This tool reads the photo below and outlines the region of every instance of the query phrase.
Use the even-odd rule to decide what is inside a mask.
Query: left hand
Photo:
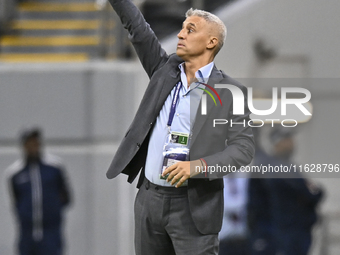
[[[201,170],[202,165],[200,160],[197,160],[193,161],[185,161],[179,162],[168,167],[162,174],[164,178],[168,173],[169,175],[166,180],[167,182],[171,182],[171,186],[177,183],[175,187],[177,188],[181,186],[186,180],[200,173],[202,171],[196,171],[196,169],[200,169]]]

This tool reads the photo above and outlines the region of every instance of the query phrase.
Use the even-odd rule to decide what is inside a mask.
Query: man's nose
[[[183,33],[183,29],[181,30],[180,31],[177,35],[177,36],[179,39],[183,39],[184,37]]]

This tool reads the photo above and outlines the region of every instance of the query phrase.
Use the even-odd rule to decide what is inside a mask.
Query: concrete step
[[[24,30],[62,30],[60,29],[67,30],[73,30],[77,29],[79,30],[98,29],[100,24],[99,20],[95,19],[89,20],[79,20],[81,19],[73,20],[75,19],[69,20],[41,20],[43,19],[28,20],[20,19],[22,20],[17,20],[12,22],[10,25],[11,29]]]
[[[56,0],[34,0],[34,3],[56,3]],[[72,0],[72,2],[81,3],[93,3],[96,1],[94,0]],[[68,3],[71,1],[69,0],[58,0],[57,3]],[[27,0],[31,2],[33,1],[29,0]]]
[[[22,54],[27,53],[33,54],[44,53],[86,53],[90,56],[93,57],[97,57],[98,55],[98,47],[90,46],[63,46],[57,47],[53,46],[35,47],[22,46],[18,47],[13,46],[9,47],[5,47],[1,48],[1,54],[18,53]]]
[[[18,13],[17,15],[18,19],[72,19],[76,18],[87,19],[91,19],[98,18],[100,11],[95,7],[94,2],[88,3],[69,3],[47,2],[42,3],[32,2],[26,2],[28,3],[23,3],[19,5],[18,9]]]
[[[71,2],[41,1],[19,3],[17,19],[10,24],[10,33],[0,38],[0,53],[1,61],[10,62],[45,61],[49,62],[58,61],[68,61],[73,58],[76,61],[86,61],[91,57],[97,57],[99,48],[99,29],[100,25],[99,16],[100,13],[95,6],[94,1],[87,2],[73,1]]]
[[[32,63],[43,62],[85,62],[89,60],[89,55],[86,53],[56,53],[58,54],[52,53],[42,53],[38,54],[26,53],[21,54],[15,53],[11,53],[9,54],[1,54],[0,57],[0,62],[15,63],[19,63],[28,62]]]
[[[66,3],[54,2],[25,2],[20,4],[18,10],[24,12],[97,12],[98,10],[95,5],[95,4],[94,0],[93,2],[83,3],[70,2]]]
[[[20,11],[22,12],[18,12],[17,17],[18,20],[25,19],[34,19],[54,20],[61,19],[59,20],[72,19],[98,19],[100,14],[99,12],[26,12]]]
[[[99,44],[99,38],[96,36],[3,36],[0,40],[0,47],[9,46],[69,46],[87,46],[85,45],[91,46]]]
[[[15,30],[11,31],[8,35],[23,36],[70,36],[98,36],[98,30],[80,30],[74,29],[76,30],[67,29],[69,30]]]

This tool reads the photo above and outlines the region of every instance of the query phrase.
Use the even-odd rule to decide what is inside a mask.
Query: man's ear
[[[217,37],[211,37],[208,43],[207,48],[208,49],[212,49],[216,48],[217,44],[218,44],[218,40]]]

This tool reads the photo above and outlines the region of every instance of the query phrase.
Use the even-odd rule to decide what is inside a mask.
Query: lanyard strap
[[[173,120],[177,105],[179,98],[179,94],[180,90],[182,87],[182,83],[183,82],[179,81],[176,86],[175,92],[173,97],[170,111],[169,116],[168,122],[167,125],[169,127],[171,127]]]
[[[183,85],[181,81],[179,81],[176,85],[176,87],[175,92],[173,97],[168,121],[167,126],[170,128],[172,124],[173,120],[177,105],[179,99],[179,95],[180,89],[181,89]],[[198,74],[199,72],[200,77],[204,83],[204,79],[202,74],[199,70]],[[198,83],[201,84],[201,82]]]
[[[199,70],[198,72],[200,77],[202,80],[203,81],[198,83],[201,83],[199,84],[204,83],[204,78],[201,71]]]

